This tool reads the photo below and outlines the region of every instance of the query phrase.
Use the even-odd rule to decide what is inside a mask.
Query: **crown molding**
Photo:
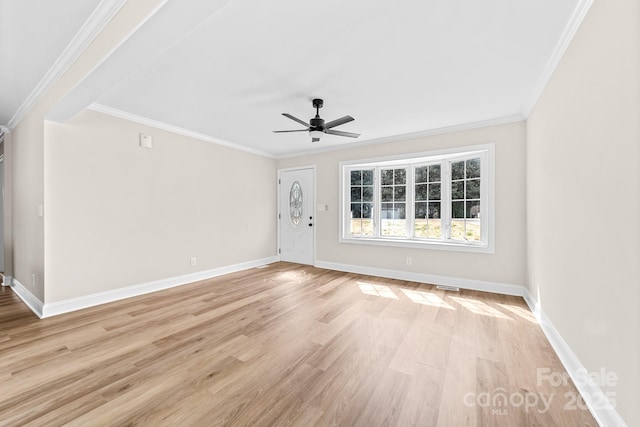
[[[234,149],[270,158],[276,158],[273,154],[241,145],[183,128],[137,115],[96,103],[91,103],[87,109],[119,118],[140,124],[152,127],[173,133],[212,143]]]
[[[553,51],[551,56],[538,80],[536,85],[524,107],[523,112],[524,117],[528,118],[537,103],[550,79],[587,14],[593,4],[593,0],[580,0],[575,9],[560,38]]]
[[[507,116],[481,121],[461,124],[399,135],[390,136],[335,146],[331,146],[310,150],[276,155],[276,159],[283,159],[334,151],[339,151],[360,148],[366,146],[379,144],[398,141],[406,141],[426,137],[488,127],[519,122],[525,120],[525,116],[519,115]]]
[[[374,139],[355,144],[332,146],[316,149],[283,154],[276,154],[255,149],[245,146],[169,124],[133,114],[97,103],[91,103],[87,109],[144,125],[204,141],[251,153],[270,158],[280,159],[296,157],[334,151],[345,150],[389,142],[415,139],[423,137],[456,132],[518,122],[525,120],[524,116],[518,115],[502,117],[479,122],[475,122],[429,130]]]
[[[7,127],[12,130],[31,110],[43,97],[48,91],[62,76],[86,48],[104,28],[127,1],[128,0],[102,0],[45,75],[22,103],[8,123]]]

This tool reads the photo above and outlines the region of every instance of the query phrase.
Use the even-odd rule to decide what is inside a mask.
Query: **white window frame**
[[[461,147],[434,151],[371,159],[344,161],[339,163],[339,194],[340,200],[339,213],[339,242],[343,243],[416,248],[495,254],[495,144],[489,143],[478,145]],[[480,214],[482,242],[466,242],[447,238],[451,232],[444,227],[450,227],[451,191],[450,169],[445,167],[441,168],[441,183],[448,183],[442,186],[441,203],[444,236],[442,240],[418,237],[413,237],[414,229],[414,168],[428,164],[442,162],[448,166],[449,162],[481,157],[481,178],[480,189],[481,195]],[[380,232],[379,169],[384,168],[400,168],[407,167],[406,187],[407,191],[406,211],[407,225],[407,237],[380,236]],[[374,169],[374,212],[372,216],[376,236],[350,236],[351,209],[350,204],[350,171],[362,169]]]

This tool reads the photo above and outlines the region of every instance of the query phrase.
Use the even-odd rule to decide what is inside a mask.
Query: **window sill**
[[[339,240],[340,243],[395,247],[400,247],[422,249],[451,251],[477,253],[494,254],[496,250],[490,245],[486,245],[479,244],[475,245],[451,242],[440,242],[394,239],[385,239],[375,238],[357,237],[348,238],[340,237]]]

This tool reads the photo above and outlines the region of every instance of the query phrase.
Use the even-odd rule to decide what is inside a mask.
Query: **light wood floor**
[[[576,392],[572,384],[556,387],[537,379],[537,367],[562,374],[563,368],[521,298],[469,291],[445,292],[428,285],[356,275],[280,262],[272,265],[39,321],[7,287],[0,290],[0,425],[74,426],[115,425],[184,426],[188,425],[409,426],[597,426],[587,410],[570,408]],[[546,411],[543,398],[551,402]]]

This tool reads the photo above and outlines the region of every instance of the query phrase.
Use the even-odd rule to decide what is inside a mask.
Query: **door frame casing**
[[[277,226],[277,248],[276,248],[278,260],[281,261],[281,245],[280,247],[281,239],[281,227],[282,213],[280,212],[281,202],[281,176],[283,172],[289,172],[299,170],[312,170],[313,176],[313,198],[312,202],[313,218],[313,231],[312,238],[313,236],[312,255],[312,265],[315,266],[316,262],[316,256],[317,220],[317,206],[316,202],[317,198],[316,164],[310,165],[286,168],[281,168],[277,170],[277,180],[276,184],[277,192],[277,210],[276,214]]]

